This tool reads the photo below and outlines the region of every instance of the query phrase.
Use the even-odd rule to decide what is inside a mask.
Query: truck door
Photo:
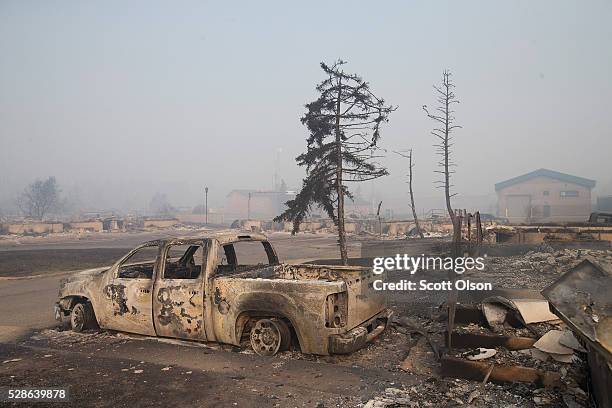
[[[205,250],[203,242],[169,244],[163,251],[160,272],[154,287],[153,306],[153,315],[155,330],[158,336],[205,340],[204,319],[204,298]]]
[[[119,264],[114,267],[112,281],[104,289],[106,297],[110,300],[111,311],[106,327],[111,329],[146,335],[155,335],[152,317],[152,294],[154,278],[158,270],[159,244],[149,243],[136,248],[123,259]]]

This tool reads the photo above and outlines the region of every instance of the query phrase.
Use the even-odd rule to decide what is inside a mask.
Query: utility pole
[[[248,197],[247,214],[247,220],[250,220],[250,212],[251,196],[251,192],[248,193]]]
[[[208,188],[206,185],[205,190],[205,223],[207,226],[208,222]]]
[[[380,201],[378,205],[377,212],[377,216],[379,224],[379,239],[382,239],[382,219],[380,215],[381,205],[382,205],[382,201]]]

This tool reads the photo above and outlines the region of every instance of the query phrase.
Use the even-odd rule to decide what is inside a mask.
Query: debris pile
[[[589,373],[589,382],[593,397],[598,406],[612,406],[612,298],[610,294],[612,290],[612,267],[611,263],[598,262],[593,259],[586,259],[580,263],[542,291],[542,293],[550,303],[552,309],[573,332],[578,340],[578,346],[583,346],[587,353]],[[560,350],[577,349],[577,345],[573,338],[562,334],[554,337]]]
[[[417,385],[399,388],[386,388],[383,393],[374,397],[365,403],[364,408],[384,408],[407,407],[415,408],[426,407],[453,407],[466,406],[488,408],[498,408],[521,407],[547,404],[555,400],[554,395],[552,397],[543,389],[532,390],[525,384],[498,384],[487,382],[486,384],[460,379],[442,379],[432,376]]]
[[[586,351],[579,343],[570,330],[551,330],[544,335],[533,345],[534,349],[527,350],[531,356],[545,362],[549,357],[558,362],[567,363],[575,362],[578,357],[574,354],[574,350],[582,353],[586,353]]]
[[[535,290],[540,290],[574,267],[586,258],[591,258],[600,263],[612,264],[612,250],[597,250],[571,249],[555,250],[547,244],[541,244],[538,251],[531,251],[524,255],[504,257],[487,257],[484,270],[473,273],[499,287],[510,287],[527,288]]]

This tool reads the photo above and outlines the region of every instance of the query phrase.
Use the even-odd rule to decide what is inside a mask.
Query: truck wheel
[[[85,303],[79,303],[74,306],[71,312],[70,317],[70,321],[72,330],[76,332],[81,332],[86,329],[95,328],[96,322],[93,309],[90,302]]]
[[[281,333],[281,344],[279,350],[280,351],[285,351],[289,349],[291,342],[291,332],[288,326],[283,320],[279,319],[270,319],[272,320],[278,325]]]
[[[289,329],[285,323],[278,319],[259,319],[252,328],[250,334],[250,340],[254,351],[258,354],[264,356],[270,356],[274,355],[280,350],[288,347],[291,338]]]

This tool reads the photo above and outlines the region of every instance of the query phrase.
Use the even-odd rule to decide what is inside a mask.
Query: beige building
[[[587,222],[592,209],[591,196],[591,191],[596,182],[592,180],[545,169],[540,169],[499,183],[495,187],[498,199],[497,216],[506,218],[513,223],[579,222]]]
[[[226,196],[225,211],[226,220],[237,219],[249,219],[270,220],[282,213],[286,207],[285,202],[295,198],[295,193],[291,191],[244,190],[233,190]]]
[[[83,232],[99,232],[103,231],[103,222],[96,220],[90,220],[88,221],[76,221],[68,223],[70,231]]]
[[[169,219],[145,219],[143,222],[143,226],[146,228],[159,228],[161,229],[166,228],[170,228],[179,224],[180,224],[179,220],[175,218],[171,218]]]
[[[29,234],[60,233],[64,230],[62,223],[45,222],[41,222],[31,221],[33,222],[13,223],[7,223],[1,225],[0,231],[9,234],[16,234],[20,235]]]

